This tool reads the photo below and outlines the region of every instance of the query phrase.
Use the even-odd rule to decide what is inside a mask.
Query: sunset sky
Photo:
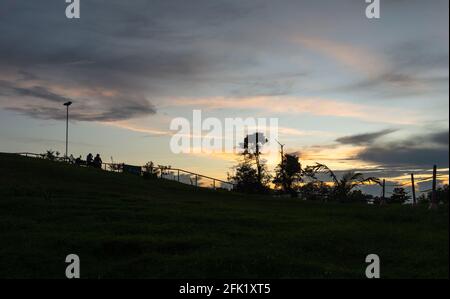
[[[41,152],[50,148],[64,152],[65,128],[65,101],[71,100],[70,151],[74,156],[100,153],[106,163],[112,157],[116,160],[139,165],[150,160],[224,179],[236,159],[232,155],[174,154],[170,152],[170,121],[177,117],[191,118],[193,109],[201,109],[205,118],[256,117],[279,118],[280,138],[288,152],[298,153],[304,165],[321,162],[337,170],[356,169],[397,180],[405,179],[407,173],[414,171],[427,177],[433,164],[438,164],[441,174],[448,174],[449,160],[449,1],[381,0],[381,20],[370,20],[365,17],[365,0],[209,0],[157,1],[81,0],[81,18],[70,20],[65,17],[65,0],[0,0],[0,152]],[[267,157],[271,169],[277,161],[278,155]]]

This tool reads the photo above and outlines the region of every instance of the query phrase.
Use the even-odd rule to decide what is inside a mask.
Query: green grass
[[[364,278],[366,256],[374,252],[381,257],[381,273],[383,278],[448,278],[449,235],[448,226],[448,205],[437,211],[427,211],[425,207],[387,206],[379,207],[356,204],[327,204],[275,199],[198,189],[165,180],[148,180],[124,174],[106,173],[99,170],[82,168],[36,159],[0,154],[0,278],[65,278],[65,256],[73,252],[81,257],[81,278]]]

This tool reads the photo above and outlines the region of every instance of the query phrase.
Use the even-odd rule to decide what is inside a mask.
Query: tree
[[[427,204],[427,206],[430,202],[431,195],[429,198],[427,194],[422,193],[417,199],[419,204]]]
[[[297,196],[295,185],[302,180],[302,170],[301,165],[299,161],[299,157],[294,155],[285,154],[282,160],[275,170],[275,177],[273,181],[276,187],[280,188],[284,193],[289,194],[293,197]]]
[[[439,187],[436,191],[436,197],[438,202],[441,202],[447,204],[449,203],[449,186],[448,184],[441,187]]]
[[[402,204],[409,200],[411,198],[408,194],[404,188],[398,187],[393,190],[393,193],[390,199],[391,203],[398,203]]]
[[[238,164],[235,168],[234,175],[228,175],[228,180],[234,182],[234,190],[238,192],[249,193],[267,193],[269,190],[268,184],[270,181],[270,176],[268,176],[265,166],[260,169],[261,173],[259,176],[258,172],[254,165],[253,160],[249,159],[250,158],[244,156],[243,161]]]
[[[307,200],[316,201],[320,201],[327,202],[331,193],[331,188],[326,183],[319,181],[314,181],[303,185],[299,188],[299,192],[302,199]]]
[[[362,190],[354,190],[350,192],[348,196],[348,200],[352,202],[368,203],[371,200],[373,200],[373,196],[369,194],[362,192]]]
[[[42,154],[41,156],[45,159],[52,161],[57,161],[55,160],[59,159],[59,156],[60,154],[57,150],[56,152],[52,150],[47,150],[46,153]]]
[[[152,161],[149,162],[147,162],[143,167],[143,174],[144,178],[157,178],[158,176],[158,167],[157,169]]]
[[[234,189],[239,192],[252,193],[265,193],[270,190],[269,185],[271,178],[264,161],[261,157],[261,149],[267,140],[262,133],[254,133],[256,134],[246,136],[243,145],[242,144],[243,150],[240,154],[241,158],[241,162],[234,168],[234,175],[228,175],[228,179],[234,183]]]
[[[263,178],[264,172],[265,162],[261,158],[261,149],[264,145],[264,144],[268,142],[267,138],[265,138],[263,133],[258,132],[251,135],[247,135],[244,139],[243,147],[244,151],[240,154],[246,158],[254,160],[257,172],[258,179],[261,183]]]
[[[366,184],[375,183],[380,184],[379,179],[374,177],[364,178],[364,175],[360,173],[349,172],[345,173],[339,180],[333,171],[330,168],[323,164],[318,163],[314,166],[310,166],[305,169],[305,174],[315,180],[318,180],[317,174],[322,173],[329,175],[332,180],[333,184],[330,196],[330,200],[345,201],[350,201],[350,193],[357,187]]]
[[[443,186],[436,189],[436,198],[437,202],[441,202],[447,204],[449,203],[449,185],[447,184]],[[428,192],[426,195],[422,194],[423,197],[422,200],[423,203],[430,203],[431,201],[432,196],[432,192]]]

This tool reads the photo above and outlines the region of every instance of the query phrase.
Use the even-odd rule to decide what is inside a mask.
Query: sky
[[[163,0],[157,1],[81,0],[81,19],[67,19],[65,15],[66,3],[62,0],[0,0],[0,152],[41,152],[51,149],[65,152],[65,101],[73,101],[70,112],[70,153],[75,156],[100,153],[104,160],[140,165],[150,161],[225,179],[237,157],[227,154],[173,154],[169,143],[174,132],[169,130],[171,120],[180,117],[191,119],[194,109],[200,109],[204,118],[262,117],[279,119],[279,137],[287,152],[299,154],[303,166],[323,162],[336,171],[355,170],[402,182],[413,172],[424,178],[429,176],[431,167],[437,163],[443,183],[448,182],[449,152],[449,1],[381,0],[381,19],[366,19],[364,0]],[[266,157],[270,170],[277,164],[278,154]]]

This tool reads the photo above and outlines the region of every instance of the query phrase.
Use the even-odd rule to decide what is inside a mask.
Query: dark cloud
[[[377,132],[361,134],[343,137],[336,139],[336,141],[342,144],[361,145],[369,144],[378,139],[384,136],[392,133],[396,131],[397,130],[391,129],[388,129]]]
[[[374,147],[367,149],[357,156],[363,160],[386,165],[401,165],[422,166],[438,164],[442,167],[448,167],[449,163],[449,159],[448,157],[449,153],[448,149],[430,148],[411,148],[400,145],[392,145],[384,147]]]
[[[444,131],[424,136],[414,136],[407,140],[370,146],[358,154],[357,158],[366,161],[375,163],[386,166],[398,166],[421,167],[430,167],[435,164],[442,168],[449,168],[449,146],[448,131]]]
[[[81,95],[72,99],[86,105],[97,102],[103,104],[94,106],[127,111],[129,97],[151,100],[157,107],[158,101],[173,97],[234,97],[283,95],[308,92],[302,85],[313,86],[314,71],[304,68],[310,64],[301,62],[308,52],[297,44],[292,45],[292,38],[299,34],[333,40],[333,27],[338,34],[357,27],[362,33],[367,23],[362,14],[365,3],[355,0],[339,2],[328,0],[319,1],[307,0],[260,1],[250,0],[136,0],[132,1],[112,0],[82,1],[81,20],[66,20],[64,13],[67,3],[59,0],[28,1],[24,0],[3,0],[0,4],[0,74],[12,81],[39,86],[57,94],[50,86],[58,86],[60,90],[90,89],[89,97]],[[416,45],[401,45],[390,54],[393,70],[370,80],[353,84],[346,90],[383,90],[384,94],[401,93],[417,94],[417,90],[409,88],[417,82],[432,81],[441,88],[448,78],[444,76],[417,77],[421,70],[434,70],[448,64],[448,52],[442,50],[442,43],[431,43],[420,41],[421,48]],[[109,90],[119,94],[114,101],[104,100],[97,90]],[[4,98],[2,107],[22,109],[31,105],[13,105],[16,99]],[[420,1],[408,1],[408,5],[421,6]],[[350,45],[360,37],[349,37]],[[436,8],[448,5],[441,0]],[[320,93],[327,89],[320,83]],[[40,94],[49,100],[51,94]],[[33,107],[29,115],[37,115]],[[7,76],[2,74],[5,69],[9,71]],[[393,86],[385,89],[386,82]],[[44,90],[34,90],[35,95]],[[314,26],[318,19],[321,26]]]
[[[432,165],[436,165],[441,169],[449,167],[449,130],[432,133],[419,135],[414,135],[407,139],[390,142],[381,142],[376,140],[394,130],[386,130],[381,132],[351,136],[342,138],[341,143],[345,144],[360,145],[366,146],[363,150],[354,156],[337,160],[340,161],[349,161],[362,161],[378,165],[378,168],[367,169],[351,169],[355,172],[360,172],[368,176],[388,178],[393,178],[407,176],[411,173],[431,174]],[[322,149],[333,149],[339,146],[339,144],[328,145],[309,147],[308,152],[315,150],[319,151]],[[341,176],[347,171],[335,171],[336,175]],[[302,157],[302,152],[296,152],[295,154]]]
[[[432,69],[439,69],[444,70],[448,69],[449,63],[449,57],[448,52],[441,51],[446,47],[430,47],[430,41],[428,40],[410,40],[398,44],[393,48],[387,51],[391,59],[395,64],[396,67],[402,69],[402,70],[421,71]],[[432,44],[443,44],[445,41],[435,39],[431,41]]]
[[[40,86],[34,86],[30,88],[22,88],[16,87],[13,89],[14,93],[20,96],[22,96],[38,98],[44,99],[48,101],[59,103],[63,103],[69,101],[70,101],[70,99],[52,92],[51,92],[44,87]]]
[[[82,108],[78,107],[71,110],[70,115],[71,120],[86,121],[102,121],[109,122],[147,116],[156,113],[155,109],[151,104],[146,101],[131,103],[127,102],[127,106],[121,106],[116,108],[112,107],[90,109],[87,107]],[[40,105],[26,105],[22,107],[11,107],[5,109],[12,111],[35,118],[42,119],[49,119],[62,120],[66,119],[65,110],[61,108],[52,107]]]
[[[185,1],[137,0],[130,3],[116,0],[106,1],[86,1],[82,3],[81,20],[66,20],[64,13],[67,4],[63,1],[47,0],[38,1],[17,1],[0,2],[0,73],[8,71],[7,77],[11,86],[0,86],[0,103],[2,107],[34,117],[59,119],[59,110],[51,106],[69,98],[77,104],[74,108],[74,118],[81,120],[119,120],[154,114],[155,106],[145,99],[169,96],[188,96],[194,93],[195,87],[204,84],[215,74],[254,62],[248,56],[242,59],[237,55],[230,55],[218,45],[209,45],[209,40],[222,33],[222,26],[244,17],[257,7],[253,1],[218,1],[198,0],[194,5]],[[84,94],[73,96],[58,94],[53,87],[62,90],[74,91],[83,90]],[[112,98],[103,96],[104,90],[116,94]]]
[[[111,97],[104,97],[98,96],[94,99],[89,101],[82,99],[75,100],[66,96],[55,93],[42,86],[34,86],[27,88],[23,87],[19,87],[13,83],[5,81],[0,81],[0,95],[10,98],[17,96],[25,98],[20,106],[5,108],[8,110],[17,112],[34,118],[47,119],[65,119],[64,109],[62,109],[62,104],[68,101],[75,102],[71,109],[71,119],[82,121],[111,121],[124,120],[153,114],[157,113],[155,108],[147,99],[133,97],[123,98],[117,96]],[[34,100],[31,102],[26,100],[28,99]]]
[[[423,77],[417,76],[417,72],[409,73],[405,71],[401,72],[397,69],[390,72],[380,74],[374,77],[362,80],[355,83],[336,89],[340,91],[353,92],[366,92],[374,94],[380,98],[406,97],[426,93],[437,93],[442,91],[448,87],[449,78],[448,75],[436,75]]]
[[[445,132],[436,133],[432,135],[432,141],[437,144],[443,146],[449,146],[449,132],[447,131],[443,131]]]

